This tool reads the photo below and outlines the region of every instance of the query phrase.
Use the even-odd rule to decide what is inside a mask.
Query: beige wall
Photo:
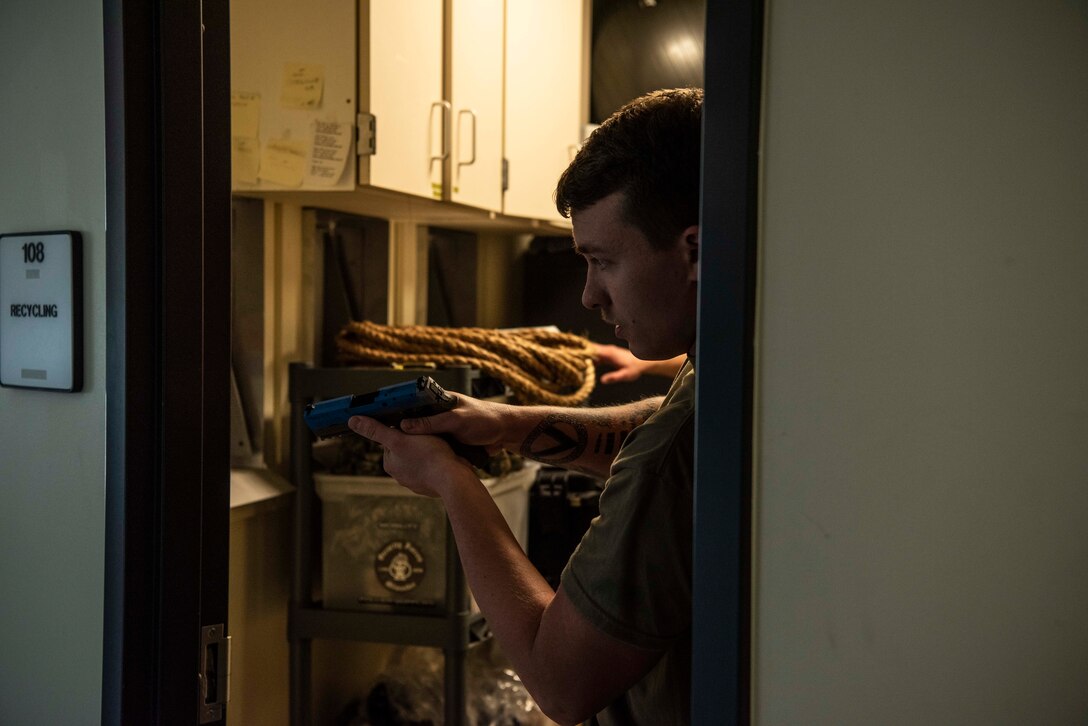
[[[1088,716],[1088,224],[1088,2],[1068,0],[919,0],[770,0],[768,10],[759,349],[754,705],[760,724],[1082,724]]]
[[[229,628],[232,638],[232,686],[227,718],[235,725],[287,726],[289,722],[289,650],[287,624],[291,583],[294,498],[288,495],[236,508],[231,511],[229,585]],[[260,276],[265,295],[263,441],[266,462],[271,470],[290,479],[288,365],[294,361],[313,362],[316,252],[312,229],[314,221],[297,203],[264,203],[264,269],[248,271]],[[393,651],[394,646],[327,639],[312,640],[312,695],[315,723],[332,723],[351,700],[365,696]],[[392,286],[400,296],[399,311],[410,319],[427,308],[415,304],[416,277],[412,274],[418,262],[414,225],[406,221],[394,230],[402,256],[392,273],[402,276]]]
[[[293,499],[289,495],[234,509],[231,515],[229,624],[232,640],[232,681],[227,720],[234,725],[287,726],[289,722],[289,647],[287,637],[287,609],[290,593]],[[320,639],[312,642],[312,696],[316,724],[332,724],[351,700],[365,697],[394,650],[394,646]]]
[[[263,726],[287,726],[289,719],[289,656],[287,636],[287,603],[290,597],[291,547],[290,517],[293,510],[293,498],[281,497],[232,510],[230,528],[229,597],[229,628],[232,639],[232,672],[231,696],[226,713],[231,724],[259,724]]]

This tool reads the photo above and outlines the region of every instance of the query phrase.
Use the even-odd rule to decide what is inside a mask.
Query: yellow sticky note
[[[290,63],[284,65],[281,89],[281,106],[285,108],[313,110],[319,108],[322,100],[324,80],[324,66],[313,64],[296,64]]]
[[[231,161],[232,177],[234,183],[256,184],[258,180],[258,174],[260,162],[259,145],[257,138],[237,137],[232,137]]]
[[[256,93],[246,92],[231,92],[231,137],[245,137],[254,139],[259,138],[260,95]]]
[[[268,141],[264,147],[260,159],[259,178],[263,181],[268,181],[285,186],[298,187],[302,183],[306,166],[307,154],[307,145],[305,141],[288,139],[277,139]]]

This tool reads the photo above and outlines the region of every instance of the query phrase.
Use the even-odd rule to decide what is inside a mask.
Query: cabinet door
[[[449,139],[445,132],[450,117],[449,106],[443,102],[442,85],[443,14],[442,0],[363,0],[360,10],[361,19],[360,38],[366,39],[360,53],[360,90],[361,108],[376,116],[375,154],[363,158],[363,183],[420,196],[441,198],[443,157],[448,150]]]
[[[581,140],[583,83],[583,39],[584,27],[583,0],[550,0],[546,2],[519,1],[507,3],[506,23],[505,153],[509,166],[508,188],[505,193],[503,212],[509,215],[543,219],[560,219],[552,201],[555,185]]]
[[[452,201],[494,211],[501,211],[502,204],[503,22],[503,0],[453,0],[451,18],[451,98],[453,117],[453,141],[450,197]]]
[[[356,118],[356,6],[354,0],[231,0],[230,5],[230,77],[232,97],[232,189],[237,191],[258,190],[355,190],[356,182],[354,133]]]

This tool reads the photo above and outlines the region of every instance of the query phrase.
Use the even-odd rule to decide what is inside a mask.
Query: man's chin
[[[670,354],[666,351],[652,348],[648,349],[644,346],[640,345],[632,340],[629,344],[629,351],[637,358],[644,361],[658,361],[672,359],[676,354]]]

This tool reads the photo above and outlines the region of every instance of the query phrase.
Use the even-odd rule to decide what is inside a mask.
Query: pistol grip
[[[486,471],[490,461],[490,457],[485,448],[481,446],[466,444],[460,441],[451,435],[443,433],[439,435],[451,448],[455,454],[467,460],[475,467]]]

